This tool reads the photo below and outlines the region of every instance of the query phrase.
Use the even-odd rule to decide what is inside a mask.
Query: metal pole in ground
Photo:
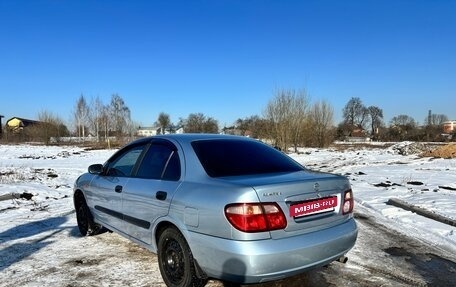
[[[3,137],[3,131],[2,118],[5,116],[1,115],[0,115],[0,139],[4,138]]]

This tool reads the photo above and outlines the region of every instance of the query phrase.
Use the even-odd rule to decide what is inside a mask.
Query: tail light
[[[277,203],[238,203],[225,206],[225,215],[232,226],[241,231],[248,232],[258,232],[269,231],[286,228],[287,224],[286,218],[283,212]]]
[[[343,215],[348,214],[353,212],[354,205],[353,194],[352,189],[345,191],[344,195],[342,211]]]

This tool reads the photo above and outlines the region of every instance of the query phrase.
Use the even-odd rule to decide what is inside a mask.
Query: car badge
[[[282,195],[282,192],[270,192],[266,193],[263,193],[263,196],[266,197],[274,196],[278,196]]]

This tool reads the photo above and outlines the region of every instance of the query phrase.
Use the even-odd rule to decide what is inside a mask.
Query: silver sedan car
[[[357,227],[353,217],[353,194],[348,179],[342,176],[308,170],[283,153],[260,141],[243,137],[221,135],[183,134],[157,136],[139,139],[122,148],[103,164],[94,164],[76,180],[74,188],[74,202],[79,230],[82,235],[95,235],[107,229],[118,233],[142,245],[157,254],[160,271],[167,286],[204,286],[209,278],[244,284],[276,280],[297,274],[316,267],[326,265],[333,261],[345,259],[346,253],[354,246],[357,236]]]

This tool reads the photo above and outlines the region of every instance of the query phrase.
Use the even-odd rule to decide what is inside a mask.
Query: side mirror
[[[103,165],[101,164],[93,164],[88,167],[88,172],[91,174],[101,174],[103,171]]]

